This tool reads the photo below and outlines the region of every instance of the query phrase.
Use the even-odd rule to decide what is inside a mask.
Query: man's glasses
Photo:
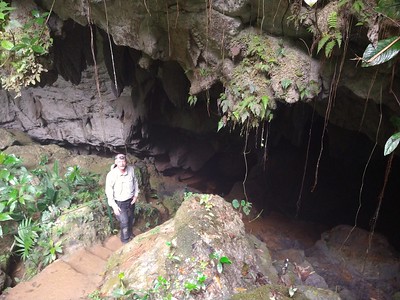
[[[125,155],[118,155],[114,158],[120,160],[125,160],[126,159]]]

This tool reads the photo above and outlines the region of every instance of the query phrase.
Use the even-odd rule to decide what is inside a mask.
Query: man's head
[[[123,154],[117,154],[115,157],[115,163],[116,167],[122,171],[124,171],[127,164],[126,160],[126,156]]]

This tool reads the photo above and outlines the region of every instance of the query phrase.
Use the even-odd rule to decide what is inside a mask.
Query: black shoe
[[[132,235],[126,240],[121,240],[122,243],[125,244],[132,240],[134,237],[134,235]]]

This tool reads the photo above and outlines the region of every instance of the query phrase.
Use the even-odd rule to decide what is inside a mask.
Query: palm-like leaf
[[[25,219],[19,224],[18,229],[18,234],[19,235],[15,236],[15,240],[17,248],[18,248],[16,252],[19,253],[24,261],[28,258],[30,253],[38,238],[38,231],[40,230],[38,226],[34,224],[32,224],[32,219],[28,218],[30,219]]]

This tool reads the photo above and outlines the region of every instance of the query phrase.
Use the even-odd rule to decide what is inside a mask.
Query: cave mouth
[[[313,121],[307,119],[299,132],[292,128],[285,130],[271,122],[267,148],[257,147],[256,138],[248,144],[247,157],[247,175],[243,154],[243,141],[239,143],[235,140],[236,146],[231,148],[229,152],[218,152],[196,174],[199,179],[192,182],[188,179],[189,186],[206,193],[216,193],[222,196],[228,195],[235,184],[240,185],[244,182],[248,198],[257,212],[263,211],[263,216],[267,218],[269,213],[277,212],[295,220],[317,223],[331,228],[338,225],[355,225],[366,230],[384,235],[396,250],[400,251],[400,225],[398,196],[400,187],[397,183],[400,167],[396,155],[390,166],[390,172],[385,184],[385,174],[389,159],[383,155],[383,148],[377,147],[371,155],[374,145],[363,133],[347,130],[329,123],[321,143],[322,133],[324,129],[324,119],[315,115]],[[312,110],[307,104],[295,104],[301,106],[301,110]],[[285,110],[293,110],[293,107],[285,106]]]
[[[394,158],[387,184],[383,192],[385,174],[388,158],[383,156],[383,151],[379,146],[371,156],[374,144],[362,133],[344,129],[332,124],[328,125],[324,132],[324,119],[313,113],[311,106],[304,103],[286,105],[278,103],[277,112],[268,127],[268,136],[265,147],[260,147],[259,131],[249,138],[246,159],[243,154],[244,138],[238,139],[237,133],[230,138],[224,137],[228,142],[211,157],[200,170],[193,172],[176,167],[165,170],[163,176],[177,176],[191,187],[200,191],[216,193],[222,196],[228,195],[235,185],[244,182],[248,199],[257,211],[262,211],[267,218],[269,212],[275,211],[296,219],[324,224],[332,227],[341,224],[356,225],[362,228],[382,233],[396,249],[400,251],[400,234],[397,230],[400,226],[398,195],[400,187],[396,182],[400,168],[396,157]],[[129,151],[141,158],[151,154],[145,152],[149,141],[142,135],[144,124],[149,132],[149,138],[158,131],[159,144],[166,144],[175,139],[173,131],[160,131],[162,127],[187,125],[188,129],[197,120],[196,128],[203,127],[208,130],[215,124],[218,113],[215,101],[223,88],[220,83],[212,87],[207,95],[212,99],[211,103],[212,121],[207,112],[210,107],[202,108],[208,101],[205,93],[199,95],[199,103],[194,109],[198,111],[189,118],[183,116],[189,112],[185,98],[180,104],[184,111],[180,112],[176,107],[177,103],[172,103],[158,78],[148,97],[152,99],[147,118],[130,137],[139,143],[133,145],[141,148]],[[117,85],[122,88],[131,84],[133,66],[139,60],[140,52],[126,47],[113,45],[117,61],[117,72],[122,81]],[[72,65],[62,51],[71,49],[56,43],[56,72],[73,83],[80,83],[80,73],[86,64],[77,69],[79,74],[71,73],[69,69]],[[88,146],[81,146],[77,153],[94,153],[107,157],[112,154],[110,149],[97,150]],[[153,67],[171,67],[180,77],[184,77],[184,71],[178,68],[178,63],[168,64],[157,62]],[[87,53],[75,61],[91,61],[87,50],[82,52],[79,47],[72,53]],[[67,34],[75,39],[85,35],[84,28],[69,26],[81,34]],[[188,86],[187,77],[183,82],[182,94],[187,94]],[[108,43],[104,43],[104,57],[109,58],[107,47]],[[113,78],[109,61],[105,61],[111,79]],[[154,74],[142,77],[144,82]],[[65,41],[69,45],[84,45]],[[77,147],[63,144],[68,148]]]

